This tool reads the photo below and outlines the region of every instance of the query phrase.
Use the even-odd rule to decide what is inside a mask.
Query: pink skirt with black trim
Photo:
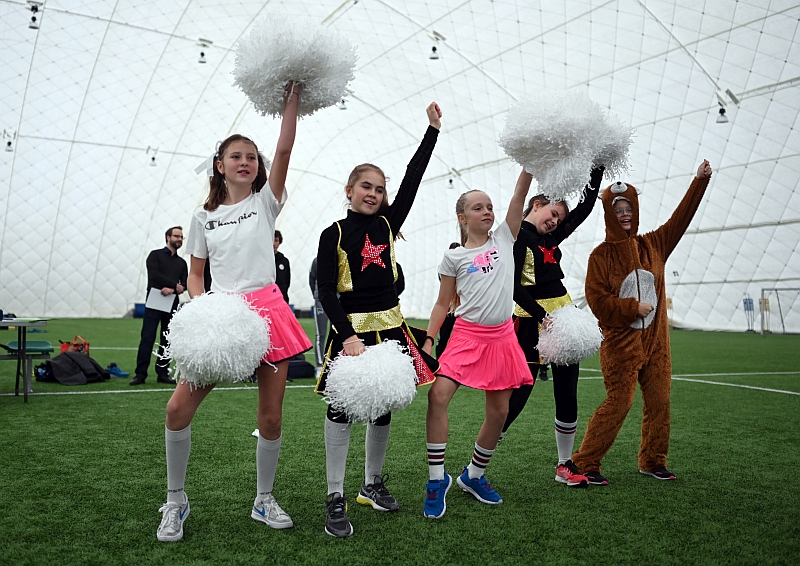
[[[518,343],[511,318],[498,326],[488,326],[467,322],[459,317],[456,321],[446,348],[439,359],[440,370],[436,373],[445,376],[462,385],[481,390],[504,390],[518,388],[522,385],[533,385],[533,380],[524,354]]]
[[[265,288],[242,295],[249,303],[252,310],[269,321],[269,327],[270,349],[261,362],[277,363],[288,359],[300,353],[310,350],[313,346],[288,305],[283,298],[282,294],[277,285],[273,283]]]

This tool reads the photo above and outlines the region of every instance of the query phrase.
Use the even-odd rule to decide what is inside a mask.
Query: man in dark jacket
[[[165,232],[166,247],[151,251],[146,261],[148,276],[148,299],[151,293],[157,293],[164,297],[175,295],[171,305],[167,311],[146,307],[144,316],[140,342],[138,350],[135,377],[129,384],[133,386],[144,384],[157,331],[160,324],[160,340],[159,355],[155,365],[158,383],[176,384],[175,380],[170,378],[168,372],[170,360],[161,357],[166,346],[166,334],[170,322],[178,304],[178,296],[186,290],[188,270],[185,260],[177,255],[177,251],[183,244],[183,235],[181,226],[174,226]]]
[[[284,299],[288,305],[289,301],[288,291],[291,280],[290,265],[289,261],[282,253],[278,251],[278,247],[282,244],[283,238],[280,231],[275,230],[274,235],[273,247],[275,256],[276,272],[276,283],[281,291]]]

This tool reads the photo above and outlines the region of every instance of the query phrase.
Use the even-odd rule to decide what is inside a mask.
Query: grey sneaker
[[[166,502],[159,510],[162,514],[162,520],[157,530],[157,540],[164,542],[169,542],[181,540],[184,534],[183,525],[190,512],[189,498],[185,496],[185,503],[180,503]]]
[[[256,499],[251,512],[251,516],[254,520],[263,522],[275,529],[285,529],[293,527],[293,522],[290,516],[282,510],[273,495],[270,493]]]
[[[338,492],[333,493],[326,496],[326,515],[325,532],[332,536],[342,538],[347,537],[353,534],[353,528],[347,516],[347,500]]]
[[[396,500],[388,491],[385,486],[385,482],[390,478],[387,473],[382,476],[374,476],[372,485],[363,483],[357,498],[358,503],[372,506],[373,509],[380,511],[394,511],[398,510],[399,506]]]

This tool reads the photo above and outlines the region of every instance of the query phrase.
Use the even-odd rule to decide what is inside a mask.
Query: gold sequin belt
[[[354,330],[358,333],[387,330],[401,326],[403,322],[403,317],[400,310],[400,304],[388,310],[377,312],[348,314],[347,316],[353,326]]]
[[[566,305],[572,304],[572,301],[568,293],[560,297],[545,299],[536,299],[536,301],[547,313],[551,313],[555,310]],[[518,317],[530,317],[532,316],[521,307],[515,303],[514,314]]]

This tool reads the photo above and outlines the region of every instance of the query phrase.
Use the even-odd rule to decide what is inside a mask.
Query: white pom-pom
[[[412,359],[398,341],[388,340],[376,345],[365,348],[365,352],[358,356],[350,356],[340,355],[331,362],[326,380],[326,400],[334,410],[345,412],[353,422],[370,422],[390,412],[403,409],[412,402],[416,394],[416,383],[417,377]]]
[[[522,166],[537,179],[544,194],[555,200],[564,200],[569,196],[579,193],[586,185],[605,125],[605,117],[599,106],[580,91],[564,92],[546,92],[523,98],[509,111],[505,127],[500,137],[499,142],[505,153]]]
[[[235,58],[234,85],[239,87],[250,100],[261,115],[279,116],[283,114],[286,84],[293,81],[304,85],[298,110],[298,116],[306,116],[337,103],[345,96],[347,84],[353,80],[356,61],[355,49],[344,36],[313,22],[276,16],[272,16],[258,22],[238,44]]]
[[[573,305],[565,305],[549,314],[550,322],[547,328],[542,329],[537,347],[544,364],[554,363],[558,365],[567,365],[577,363],[593,354],[598,350],[603,339],[597,320],[591,313],[579,309]]]
[[[213,383],[243,381],[249,378],[269,349],[268,322],[251,309],[241,295],[220,293],[201,295],[183,306],[173,317],[167,334],[168,346],[164,355],[175,360],[178,377],[202,388]]]
[[[606,124],[601,137],[601,145],[594,158],[594,164],[604,166],[606,175],[610,174],[610,178],[619,177],[629,170],[629,151],[632,140],[633,130],[624,124],[616,114],[608,112],[606,116]]]

